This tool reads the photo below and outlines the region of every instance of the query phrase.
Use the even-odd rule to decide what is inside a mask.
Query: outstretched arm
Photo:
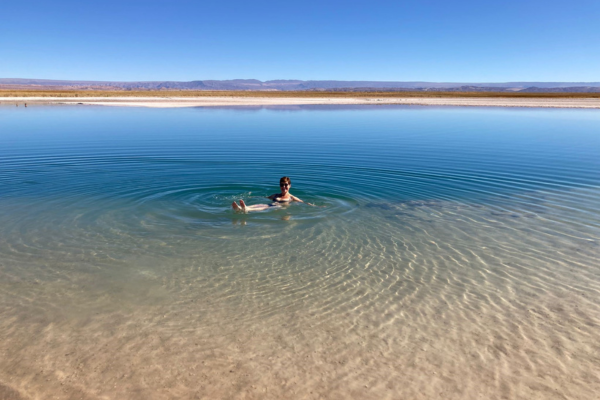
[[[293,201],[299,202],[315,207],[315,205],[307,202],[302,201],[302,200],[297,197],[293,196],[291,196]]]

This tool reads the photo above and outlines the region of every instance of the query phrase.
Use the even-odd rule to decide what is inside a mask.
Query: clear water
[[[575,110],[399,107],[395,106],[156,109],[49,106],[24,108],[0,107],[0,396],[75,398],[461,398],[593,398],[600,388],[600,112]],[[232,213],[232,200],[244,199],[249,205],[269,202],[263,197],[277,192],[280,176],[292,177],[292,194],[322,207],[300,205],[244,215]]]

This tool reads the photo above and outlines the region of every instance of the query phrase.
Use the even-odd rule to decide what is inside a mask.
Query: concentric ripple
[[[599,392],[600,312],[600,115],[595,111],[392,107],[322,108],[154,110],[82,107],[0,108],[0,392],[24,397],[89,398],[440,398],[589,399]],[[317,206],[298,204],[247,214],[234,214],[230,203],[243,199],[249,204],[268,203],[282,175],[291,176],[293,194]]]

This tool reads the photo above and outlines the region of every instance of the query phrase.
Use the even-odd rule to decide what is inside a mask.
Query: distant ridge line
[[[468,91],[524,91],[538,92],[557,91],[596,92],[600,91],[600,82],[499,82],[477,83],[460,82],[392,81],[349,81],[327,80],[274,80],[262,81],[254,79],[213,80],[175,81],[135,81],[131,82],[115,81],[59,80],[17,78],[0,78],[0,89],[21,89],[42,90],[46,89],[111,90],[210,90],[275,91],[317,91],[321,90],[346,91],[404,90],[425,91],[431,90]]]

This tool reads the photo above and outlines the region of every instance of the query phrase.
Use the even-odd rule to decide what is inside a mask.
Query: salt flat
[[[284,98],[248,97],[226,96],[222,97],[82,97],[29,97],[25,98],[9,97],[0,97],[0,104],[26,103],[31,104],[67,104],[90,105],[121,106],[165,108],[190,107],[247,106],[298,105],[334,105],[391,104],[437,106],[517,107],[568,108],[600,108],[600,99],[584,98],[460,98],[433,98],[429,97],[417,98],[335,98],[331,97],[311,98],[290,97]]]

